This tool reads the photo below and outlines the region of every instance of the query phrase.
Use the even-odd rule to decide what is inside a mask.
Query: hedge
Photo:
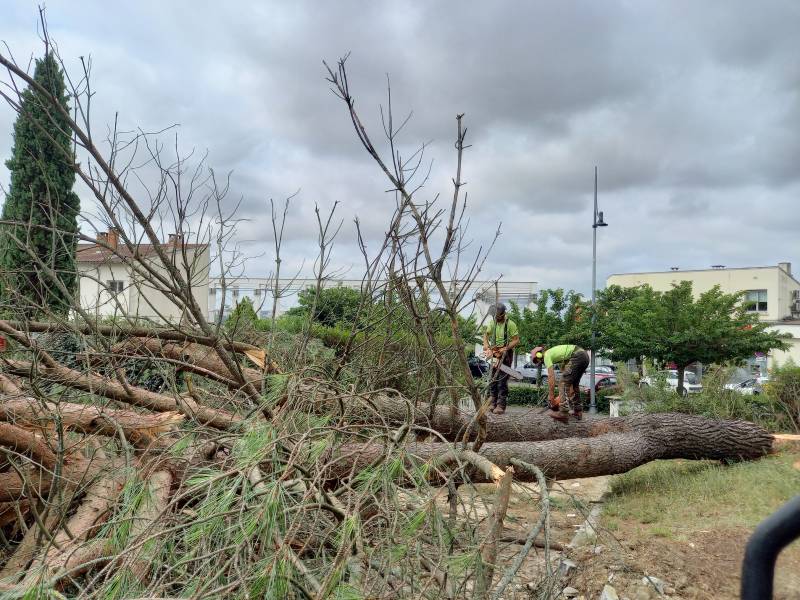
[[[547,406],[547,399],[548,391],[546,387],[542,387],[540,391],[535,385],[522,384],[509,386],[508,405],[531,406]],[[596,394],[596,403],[598,412],[603,413],[608,413],[610,402],[609,397],[615,395],[614,390],[602,390]],[[590,402],[590,394],[581,392],[581,395],[584,411],[588,411]]]

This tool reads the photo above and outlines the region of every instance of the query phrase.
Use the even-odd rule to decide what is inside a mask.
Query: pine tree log
[[[251,384],[260,392],[263,387],[263,372],[250,367],[240,366],[240,372],[232,374],[213,349],[199,344],[187,342],[183,343],[177,343],[151,338],[133,338],[117,344],[113,348],[113,352],[122,355],[153,359],[165,358],[178,363],[176,367],[180,370],[184,370],[222,383],[232,390],[237,390],[247,383]],[[267,362],[267,372],[277,372],[277,365],[271,362]]]
[[[606,433],[590,437],[577,437],[536,442],[495,442],[483,444],[479,454],[498,467],[506,468],[514,458],[536,465],[550,478],[563,479],[590,477],[623,473],[648,462],[659,459],[676,459],[747,460],[759,458],[769,453],[772,447],[772,436],[761,427],[744,421],[717,421],[688,415],[674,414],[658,414],[628,420],[629,424],[638,422],[640,426],[621,432]],[[348,444],[341,448],[339,460],[330,467],[327,475],[329,479],[338,480],[375,463],[387,451],[381,444]],[[452,452],[452,446],[444,443],[411,443],[404,448],[408,456],[418,460],[440,462]],[[469,476],[473,482],[494,482],[482,469],[469,469]],[[533,475],[523,472],[516,475],[517,481],[533,481]]]
[[[0,445],[18,454],[23,454],[29,456],[38,466],[48,470],[54,470],[58,458],[42,439],[31,432],[11,424],[0,422]]]
[[[37,364],[35,370],[31,363],[7,359],[4,364],[8,372],[21,377],[41,377],[68,387],[99,395],[117,401],[158,412],[180,412],[203,424],[222,430],[234,429],[241,421],[237,416],[224,410],[204,406],[189,398],[177,398],[128,385],[106,378],[94,373],[85,373],[57,364],[49,365]]]
[[[11,424],[0,422],[0,446],[9,451],[20,456],[27,456],[28,460],[21,468],[13,469],[0,473],[0,502],[18,501],[33,493],[40,495],[45,494],[52,484],[54,474],[60,470],[59,476],[66,485],[77,485],[81,482],[90,480],[98,474],[104,467],[108,466],[108,462],[98,457],[86,458],[82,453],[82,445],[73,445],[64,457],[58,457],[40,437],[29,431]]]
[[[18,502],[4,502],[0,503],[0,530],[15,521],[19,520],[17,509],[19,509],[19,514],[24,516],[30,508],[30,500],[22,500]]]
[[[486,415],[486,442],[532,442],[561,439],[594,437],[611,433],[623,433],[639,430],[657,429],[677,420],[685,423],[687,428],[712,427],[720,421],[700,416],[680,414],[637,414],[624,417],[585,416],[579,421],[572,419],[566,424],[553,420],[544,408],[533,407],[524,411],[496,415],[490,413]],[[382,422],[398,426],[407,422],[410,414],[414,425],[433,429],[449,441],[460,441],[468,427],[472,426],[470,439],[474,439],[477,434],[473,413],[456,411],[453,417],[448,406],[436,406],[431,416],[430,406],[420,402],[413,409],[410,402],[399,396],[390,396],[384,393],[364,394],[360,407],[348,407],[348,417],[353,420],[374,423],[378,414]],[[332,406],[331,401],[322,394],[327,404]],[[363,408],[368,404],[368,411]]]
[[[130,338],[134,337],[179,342],[190,342],[213,348],[218,345],[229,351],[241,353],[260,350],[257,346],[243,342],[210,337],[197,332],[191,332],[184,328],[178,329],[150,327],[135,327],[126,325],[80,324],[61,322],[21,321],[2,320],[9,327],[21,332],[44,333],[58,332],[67,333],[75,333],[83,335],[98,335],[113,338]]]
[[[49,402],[41,402],[29,397],[24,396],[3,401],[0,405],[0,421],[5,421],[26,429],[49,433],[53,428],[57,417],[64,428],[86,434],[97,434],[112,437],[118,436],[120,431],[130,443],[141,448],[147,448],[159,434],[175,430],[184,420],[184,415],[177,412],[166,412],[154,414],[144,414],[132,411],[63,402],[57,404]]]
[[[86,541],[108,513],[110,508],[122,489],[125,477],[124,471],[116,470],[97,480],[87,489],[84,499],[65,526],[53,536],[53,543],[46,550],[43,556],[39,557],[28,569],[22,582],[23,587],[30,588],[42,577],[45,581],[55,572],[62,570],[69,561],[70,557],[81,549]]]

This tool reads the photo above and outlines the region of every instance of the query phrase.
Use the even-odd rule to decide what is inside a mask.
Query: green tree
[[[253,305],[252,301],[249,297],[245,297],[238,302],[225,321],[225,328],[230,333],[246,331],[251,331],[258,328],[259,323],[259,319]]]
[[[42,91],[29,88],[23,91],[17,120],[14,126],[12,156],[6,163],[11,175],[10,188],[3,207],[2,220],[7,223],[0,228],[0,276],[4,299],[30,316],[48,313],[65,314],[71,305],[77,286],[77,276],[75,258],[78,228],[77,217],[80,209],[79,198],[73,191],[75,174],[72,168],[74,160],[66,116],[52,107]],[[58,101],[68,115],[69,107],[63,74],[54,56],[48,54],[36,62],[34,80]],[[31,253],[45,264],[45,270],[32,260]],[[64,289],[45,273],[51,270]]]
[[[573,291],[566,291],[560,288],[542,290],[539,294],[536,306],[533,310],[525,306],[522,310],[513,302],[508,315],[516,322],[520,332],[520,346],[527,351],[539,345],[551,346],[564,343],[573,343],[588,347],[590,339],[590,330],[582,326],[585,320],[585,306],[581,295]]]
[[[643,357],[652,357],[654,339],[658,337],[654,321],[659,300],[658,295],[648,286],[625,288],[618,286],[611,286],[598,292],[595,313],[596,346],[599,352],[615,361],[639,360]],[[586,317],[581,323],[580,327],[584,336],[591,336],[592,310],[589,306]]]
[[[316,293],[315,288],[308,288],[298,293],[298,305],[285,313],[292,316],[306,316],[311,315],[312,320],[329,327],[339,324],[351,325],[356,318],[361,303],[362,295],[360,291],[345,287],[334,287],[321,289],[319,297],[315,299]]]
[[[785,336],[767,330],[768,324],[759,321],[757,315],[747,311],[742,294],[726,294],[717,286],[694,299],[691,282],[684,281],[665,292],[655,292],[648,286],[626,289],[612,286],[603,292],[597,305],[598,329],[602,346],[617,360],[646,356],[662,363],[675,363],[678,373],[678,391],[682,393],[685,368],[693,363],[718,364],[730,361],[740,361],[756,353],[785,348]]]

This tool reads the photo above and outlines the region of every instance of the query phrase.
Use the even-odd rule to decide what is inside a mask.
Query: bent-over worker
[[[509,374],[500,370],[500,363],[511,366],[514,353],[513,349],[520,343],[517,325],[507,317],[505,304],[499,303],[489,310],[495,317],[484,326],[483,337],[483,345],[484,355],[493,358],[492,365],[490,372],[489,397],[490,405],[489,410],[495,414],[501,414],[505,412],[507,403]]]
[[[569,419],[570,407],[574,417],[579,420],[582,418],[582,407],[580,395],[579,383],[589,364],[589,357],[587,352],[578,346],[569,344],[562,344],[548,349],[544,346],[537,347],[531,353],[531,358],[534,366],[543,362],[547,369],[548,379],[548,397],[550,409],[549,414],[553,419],[566,423]],[[555,374],[554,367],[558,363],[561,373],[561,378],[558,383],[559,397],[557,402],[555,396]]]

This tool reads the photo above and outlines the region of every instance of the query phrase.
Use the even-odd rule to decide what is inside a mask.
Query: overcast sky
[[[233,170],[231,202],[243,201],[238,239],[253,256],[247,274],[260,277],[270,272],[268,198],[280,199],[300,189],[286,231],[291,269],[314,260],[315,250],[311,220],[315,203],[324,208],[339,200],[344,225],[332,260],[353,275],[360,269],[352,218],[357,214],[373,240],[380,236],[394,202],[381,175],[355,139],[344,105],[327,90],[322,63],[350,52],[349,68],[356,104],[377,141],[380,137],[379,106],[386,101],[386,74],[391,78],[395,112],[414,114],[401,139],[405,150],[427,141],[434,168],[423,195],[451,194],[456,113],[465,113],[469,144],[464,163],[471,237],[483,244],[502,221],[502,235],[481,277],[537,281],[541,287],[565,287],[588,293],[591,284],[593,168],[599,166],[599,202],[610,226],[598,232],[598,282],[615,272],[777,264],[791,260],[800,272],[800,9],[798,1],[530,2],[473,1],[443,2],[262,2],[141,1],[125,3],[53,0],[46,4],[50,31],[68,68],[78,73],[80,56],[92,56],[95,122],[106,124],[117,110],[122,126],[154,130],[177,122],[182,148],[209,152],[208,163],[220,172]],[[20,62],[40,53],[35,2],[3,0],[0,35]],[[0,158],[9,158],[14,113],[0,105]],[[8,171],[0,167],[0,183],[7,187]]]

